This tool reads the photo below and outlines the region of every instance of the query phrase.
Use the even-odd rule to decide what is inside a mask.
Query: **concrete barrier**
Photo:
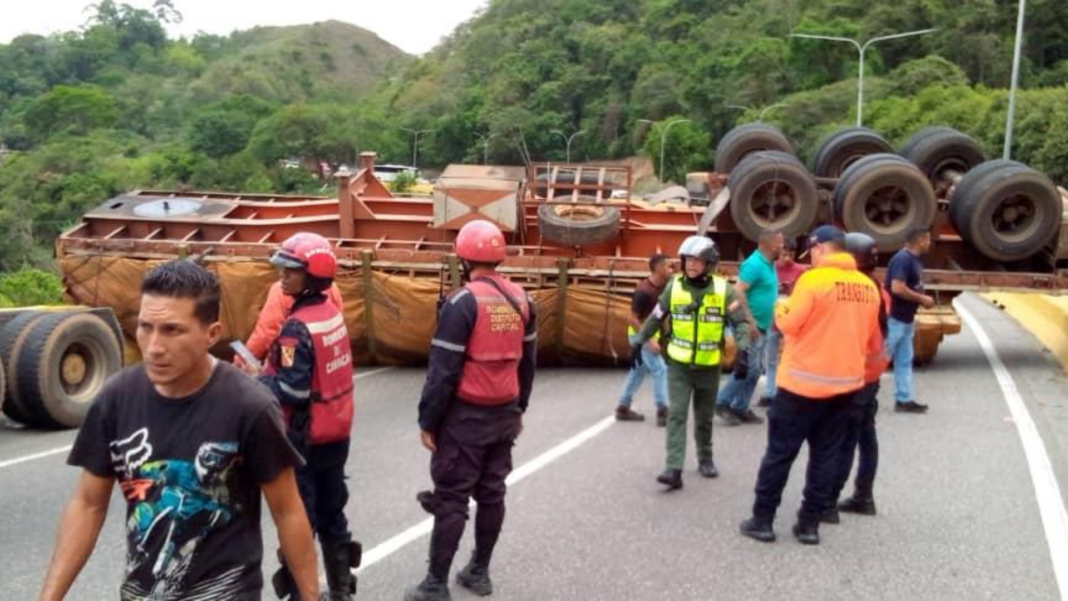
[[[986,293],[981,296],[1005,311],[1043,343],[1057,358],[1068,373],[1068,296],[1056,296],[1021,293]]]

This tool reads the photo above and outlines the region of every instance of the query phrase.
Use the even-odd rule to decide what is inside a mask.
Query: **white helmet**
[[[685,239],[679,248],[678,253],[679,257],[692,257],[704,260],[712,267],[719,262],[719,253],[715,243],[712,239],[706,236],[693,235]]]

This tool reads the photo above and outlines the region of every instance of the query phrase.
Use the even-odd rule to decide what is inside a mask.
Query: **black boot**
[[[446,581],[429,573],[422,582],[417,586],[407,590],[404,597],[405,601],[451,601],[451,596]]]
[[[619,406],[616,410],[615,417],[617,421],[632,421],[637,422],[644,421],[645,418],[643,414],[635,411],[629,407]]]
[[[762,542],[774,542],[776,537],[771,520],[754,516],[742,522],[740,526],[740,531],[742,535],[749,537]]]
[[[838,509],[832,507],[824,510],[820,516],[820,522],[828,524],[840,524],[840,517]]]
[[[362,547],[358,542],[352,541],[338,543],[322,544],[323,560],[329,589],[329,593],[323,595],[323,599],[330,601],[349,601],[354,598],[357,588],[357,579],[352,570],[360,565],[362,553]]]
[[[704,477],[709,478],[716,478],[718,475],[718,470],[710,457],[709,459],[699,461],[698,473]]]
[[[818,530],[819,526],[819,518],[813,519],[812,517],[799,514],[797,523],[793,527],[793,534],[802,544],[811,545],[819,545],[820,539]]]
[[[668,487],[669,490],[674,490],[681,489],[683,486],[682,475],[681,477],[682,471],[678,469],[666,469],[661,475],[657,477],[657,482]]]
[[[667,423],[668,415],[668,407],[661,407],[657,409],[657,427],[666,427]]]
[[[876,515],[876,507],[873,499],[872,488],[872,482],[856,482],[853,495],[838,504],[838,510],[843,512],[864,515],[872,516]]]
[[[288,599],[291,601],[300,601],[299,590],[293,577],[287,566],[282,552],[279,550],[277,554],[280,565],[280,569],[274,573],[271,580],[275,593],[278,598],[283,600]]]
[[[488,596],[492,594],[493,590],[493,586],[489,574],[488,565],[476,561],[475,555],[473,555],[469,563],[457,574],[456,579],[457,583],[478,596]]]

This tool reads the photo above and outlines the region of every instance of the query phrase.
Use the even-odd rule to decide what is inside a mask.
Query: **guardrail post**
[[[365,329],[367,340],[367,346],[371,364],[377,364],[377,344],[375,336],[374,321],[374,283],[372,267],[372,256],[373,254],[371,250],[364,250],[362,253],[362,268],[364,300],[365,324]]]

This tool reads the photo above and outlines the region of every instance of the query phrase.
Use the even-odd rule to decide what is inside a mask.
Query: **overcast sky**
[[[352,23],[370,30],[409,53],[421,54],[431,49],[460,23],[470,18],[478,8],[485,6],[488,0],[174,0],[174,5],[184,16],[183,23],[168,27],[172,35],[191,35],[199,31],[226,35],[236,29],[247,29],[257,25],[284,25],[301,24],[332,19]],[[7,43],[13,38],[24,33],[46,34],[77,29],[85,23],[88,14],[84,9],[94,0],[0,0],[0,43]],[[147,8],[151,6],[153,0],[125,0],[127,4]]]

